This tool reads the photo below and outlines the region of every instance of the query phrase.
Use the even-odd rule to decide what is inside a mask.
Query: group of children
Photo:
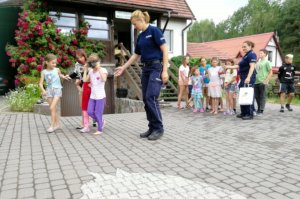
[[[90,126],[89,117],[93,118],[97,123],[97,131],[93,134],[98,135],[103,133],[105,123],[103,116],[106,96],[104,88],[108,73],[106,69],[101,67],[99,56],[95,53],[93,53],[88,57],[83,49],[78,49],[76,52],[76,59],[77,61],[74,72],[69,75],[63,75],[57,67],[57,57],[52,54],[48,54],[45,58],[43,65],[44,68],[41,73],[41,78],[39,84],[43,94],[43,96],[47,97],[51,114],[51,122],[50,127],[46,130],[49,134],[60,128],[59,121],[59,115],[57,112],[57,105],[62,95],[62,86],[60,78],[67,80],[76,79],[75,83],[78,88],[82,112],[82,127],[80,128],[80,132],[85,133],[90,131]],[[46,84],[46,90],[44,87],[44,80]]]
[[[187,106],[185,107],[192,107],[194,112],[203,112],[205,111],[215,115],[220,111],[224,111],[224,115],[232,115],[236,113],[236,97],[238,77],[237,74],[237,69],[228,68],[225,66],[233,66],[235,62],[231,59],[226,60],[225,65],[219,67],[219,62],[218,58],[214,57],[211,60],[211,65],[207,64],[206,58],[200,58],[200,66],[195,66],[189,69],[188,62],[188,57],[184,57],[182,63],[179,69],[179,86],[180,90],[178,98],[178,108],[181,109],[181,99],[184,95]],[[226,110],[223,109],[222,91],[223,87],[226,92]],[[190,97],[188,100],[188,93],[190,93]],[[191,106],[191,102],[194,104]]]

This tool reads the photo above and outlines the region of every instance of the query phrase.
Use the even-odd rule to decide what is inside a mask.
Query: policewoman
[[[131,22],[137,31],[141,31],[137,39],[137,43],[135,48],[135,52],[132,56],[123,66],[116,68],[115,72],[115,76],[120,76],[123,72],[127,68],[140,59],[143,65],[142,72],[141,82],[142,86],[142,95],[147,118],[148,122],[148,130],[145,132],[140,134],[140,138],[148,138],[148,140],[157,140],[163,135],[164,131],[161,112],[157,98],[158,99],[160,92],[162,84],[168,82],[168,75],[167,71],[168,67],[168,51],[165,38],[164,37],[162,31],[158,28],[149,24],[150,18],[148,12],[144,12],[137,10],[132,13],[131,18]]]
[[[255,68],[257,60],[257,57],[253,50],[254,46],[255,46],[253,42],[249,41],[245,41],[242,46],[242,49],[245,54],[239,64],[239,69],[240,81],[239,88],[247,86],[252,87],[254,87],[254,85],[256,78],[256,73]],[[242,118],[244,120],[249,120],[253,119],[253,105],[240,105],[241,113],[242,114],[237,115],[238,118]]]

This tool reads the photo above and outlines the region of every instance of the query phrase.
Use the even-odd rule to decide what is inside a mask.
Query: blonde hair
[[[287,58],[291,58],[292,60],[294,56],[292,55],[294,54],[288,54],[284,57]]]
[[[199,69],[199,67],[195,66],[193,68],[192,66],[191,72],[191,76],[192,76],[196,75],[194,74],[197,69]]]
[[[142,19],[147,23],[151,22],[150,21],[150,16],[148,12],[146,11],[142,12],[141,10],[136,10],[132,13],[131,17],[131,21],[133,18],[138,19]]]
[[[90,62],[96,62],[101,61],[101,60],[97,53],[93,53],[88,57],[87,61]]]
[[[51,54],[47,54],[44,59],[43,66],[43,68],[47,68],[47,63],[53,60],[57,59],[57,57],[53,54],[49,53]]]

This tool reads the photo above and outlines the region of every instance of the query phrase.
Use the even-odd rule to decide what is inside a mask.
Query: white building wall
[[[166,28],[166,30],[172,30],[173,35],[172,36],[173,47],[172,51],[169,52],[169,58],[173,57],[174,56],[182,55],[187,53],[187,33],[188,29],[186,30],[185,31],[184,37],[183,39],[182,36],[182,31],[187,25],[187,20],[183,19],[177,19],[171,18]],[[166,18],[163,18],[161,21],[161,28],[163,29],[164,26],[166,22]],[[184,39],[184,52],[182,52],[182,40]]]
[[[276,49],[276,44],[274,40],[275,39],[271,39],[268,44],[266,48],[267,51],[272,51],[272,66],[275,67],[280,67],[282,64],[282,59],[281,57],[278,49]]]

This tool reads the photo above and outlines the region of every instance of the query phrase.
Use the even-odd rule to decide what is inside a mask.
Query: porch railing
[[[139,100],[142,100],[142,96],[141,89],[140,84],[141,86],[141,79],[139,73],[140,75],[141,70],[140,66],[136,63],[134,64],[134,68],[132,67],[127,68],[124,72],[125,77],[128,82],[129,86],[129,87],[133,89],[135,94]],[[119,46],[121,50],[120,56],[123,61],[123,63],[127,62],[128,60],[126,57],[126,56],[130,58],[131,56],[130,52],[124,47],[123,43],[120,43]],[[125,52],[125,55],[122,53]]]

